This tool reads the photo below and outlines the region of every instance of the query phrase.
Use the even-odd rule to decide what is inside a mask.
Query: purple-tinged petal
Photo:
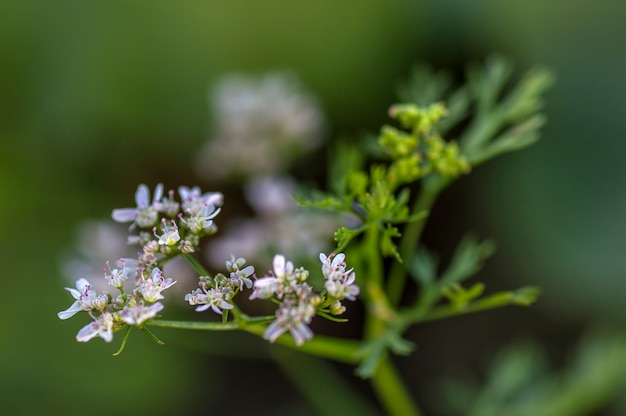
[[[138,214],[138,210],[134,208],[126,208],[122,209],[114,209],[112,213],[112,218],[114,221],[122,223],[127,222],[131,222],[135,220]]]

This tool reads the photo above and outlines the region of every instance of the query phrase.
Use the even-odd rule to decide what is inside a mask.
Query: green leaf
[[[455,283],[459,283],[467,279],[477,273],[482,267],[484,260],[493,254],[495,250],[495,244],[490,240],[479,242],[475,239],[471,237],[465,237],[460,243],[455,252],[449,266],[441,276],[439,284],[443,287],[449,286]]]
[[[351,240],[360,234],[368,227],[363,226],[356,229],[352,230],[345,227],[341,227],[335,233],[334,238],[337,243],[337,247],[336,252],[340,252],[344,250],[346,246],[350,243]]]
[[[435,282],[437,274],[437,269],[438,261],[435,256],[431,253],[423,246],[421,246],[412,258],[408,265],[408,272],[418,285],[423,286],[430,286]]]
[[[393,241],[393,237],[398,237],[401,235],[398,228],[394,227],[390,225],[386,225],[388,226],[383,230],[380,241],[380,247],[381,251],[384,256],[389,257],[393,256],[399,262],[403,262],[400,256],[396,245]]]
[[[336,196],[316,189],[300,187],[297,194],[292,196],[292,199],[299,205],[303,207],[310,207],[330,211],[349,211],[349,204],[340,198]]]

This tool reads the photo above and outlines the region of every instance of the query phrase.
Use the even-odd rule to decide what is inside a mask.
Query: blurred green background
[[[122,357],[111,357],[116,347],[97,340],[81,345],[73,339],[84,323],[77,318],[62,323],[55,315],[71,303],[60,268],[61,253],[73,246],[76,228],[87,219],[107,218],[112,208],[128,206],[138,183],[201,184],[192,170],[192,156],[206,138],[211,122],[206,91],[216,76],[291,68],[318,97],[331,123],[331,137],[352,136],[382,125],[399,84],[417,61],[461,71],[465,64],[497,51],[510,57],[523,69],[539,63],[554,70],[558,80],[547,96],[548,122],[541,141],[530,149],[492,161],[448,190],[436,208],[440,211],[426,229],[426,239],[435,249],[450,250],[466,228],[498,240],[499,250],[483,276],[491,290],[534,284],[544,287],[544,296],[535,308],[472,316],[415,329],[411,334],[420,350],[400,364],[417,397],[437,408],[430,386],[463,369],[480,372],[502,347],[526,338],[544,346],[556,367],[562,365],[578,339],[592,327],[623,327],[626,315],[626,257],[624,253],[626,194],[622,189],[626,178],[626,55],[624,51],[626,3],[607,1],[384,1],[355,0],[300,3],[286,1],[178,2],[5,1],[0,3],[0,211],[3,298],[0,304],[0,411],[6,415],[62,414],[203,414],[218,412],[237,415],[251,407],[261,414],[317,414],[295,382],[270,359],[264,344],[244,335],[181,334],[174,331],[157,331],[168,345],[160,347],[135,333]],[[342,382],[351,384],[355,394],[369,394],[366,383],[351,380],[351,368],[338,368]],[[243,349],[244,359],[234,358],[239,340],[258,347],[259,360]],[[608,414],[618,406],[613,395],[603,407]]]

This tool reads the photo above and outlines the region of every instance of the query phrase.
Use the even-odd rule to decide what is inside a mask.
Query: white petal
[[[75,301],[67,310],[63,311],[62,311],[57,314],[60,319],[64,320],[69,318],[73,316],[78,312],[81,311],[81,307],[79,301]]]
[[[94,321],[83,327],[78,333],[76,337],[77,341],[82,342],[86,342],[92,339],[98,335],[100,323]]]
[[[114,209],[112,213],[112,219],[117,222],[121,223],[134,221],[137,215],[138,210],[134,208],[126,208],[122,209]]]
[[[144,184],[140,184],[135,194],[135,199],[137,206],[137,208],[145,208],[149,206],[150,204],[150,199],[149,188]]]
[[[276,277],[281,276],[285,274],[285,262],[286,260],[284,256],[278,254],[274,256],[273,263],[273,269]]]
[[[161,200],[163,196],[163,185],[164,184],[160,183],[156,186],[154,196],[154,201],[161,201]]]

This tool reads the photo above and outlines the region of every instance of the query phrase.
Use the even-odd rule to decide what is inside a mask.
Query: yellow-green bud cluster
[[[435,172],[444,176],[453,177],[469,172],[470,166],[466,158],[461,154],[457,142],[446,142],[436,131],[436,123],[448,113],[443,103],[436,103],[426,107],[419,107],[413,104],[398,104],[391,107],[389,113],[392,118],[397,119],[403,128],[409,130],[409,132],[390,126],[384,126],[379,137],[379,145],[384,148],[391,158],[392,162],[387,171],[386,179],[395,187],[403,183],[411,183],[430,173]]]

